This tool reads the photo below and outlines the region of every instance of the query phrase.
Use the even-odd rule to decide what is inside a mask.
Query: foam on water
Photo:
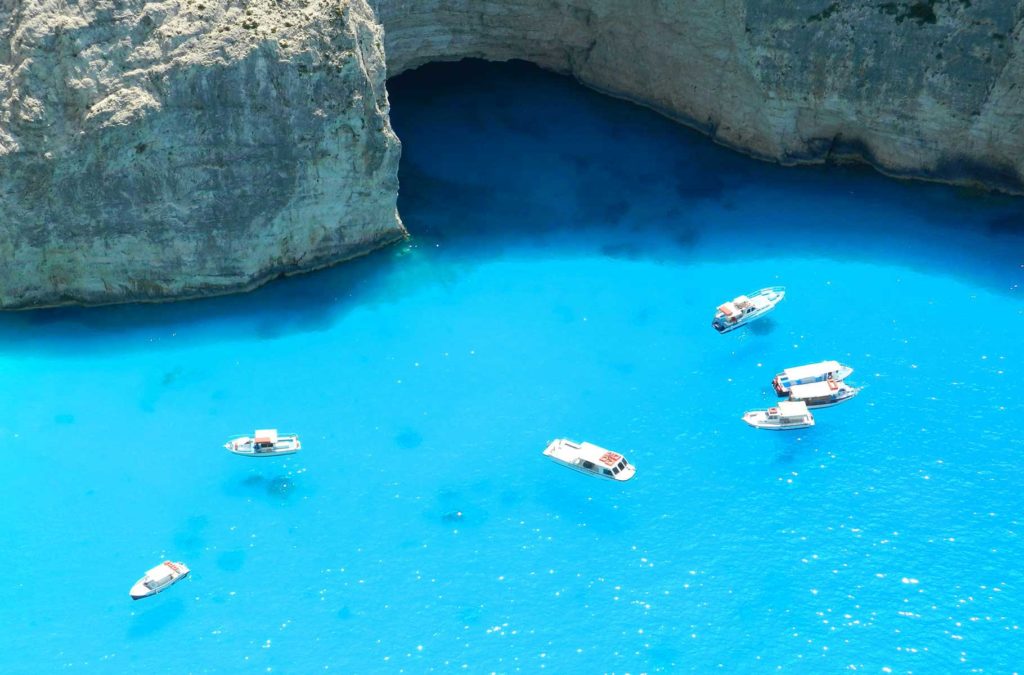
[[[413,236],[409,243],[332,270],[276,283],[246,296],[170,305],[0,315],[0,438],[4,453],[0,604],[0,668],[3,672],[274,670],[287,672],[400,670],[535,671],[775,670],[1008,671],[1024,662],[1021,528],[1024,305],[1020,293],[1024,247],[1020,200],[892,181],[860,169],[783,169],[745,159],[640,108],[602,97],[526,66],[465,63],[425,68],[391,82],[394,123],[404,143],[400,208]],[[865,390],[851,402],[818,412],[816,428],[789,433],[758,432],[740,422],[742,411],[775,401],[769,381],[779,369],[825,358],[847,361]],[[586,439],[625,453],[639,470],[630,484],[608,484],[564,470],[540,455],[555,436]],[[737,293],[784,284],[789,296],[772,317],[722,337],[709,327],[713,307]],[[267,425],[301,432],[305,450],[286,459],[254,460],[232,456],[220,447],[228,435]],[[131,603],[127,589],[146,569],[166,557],[190,564],[192,577],[153,599]]]

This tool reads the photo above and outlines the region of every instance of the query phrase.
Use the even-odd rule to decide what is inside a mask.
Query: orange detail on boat
[[[616,453],[610,452],[606,452],[600,459],[599,461],[609,466],[613,466],[621,460],[622,456]]]

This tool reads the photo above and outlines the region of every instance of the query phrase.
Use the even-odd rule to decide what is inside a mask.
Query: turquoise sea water
[[[1024,515],[1024,346],[1024,201],[890,180],[860,169],[785,169],[749,160],[636,106],[603,97],[527,66],[466,63],[423,68],[391,82],[394,124],[404,143],[400,208],[413,237],[408,243],[322,273],[281,281],[244,296],[178,304],[0,314],[0,438],[5,458],[0,515],[0,672],[181,672],[645,672],[1008,672],[1024,667]],[[769,382],[778,369],[837,357],[857,369],[850,381],[867,387],[854,401],[818,412],[816,428],[790,433],[758,432],[740,422],[742,411],[776,401]],[[623,451],[639,470],[634,482],[615,485],[567,471],[540,455],[547,441],[561,435]],[[709,327],[714,305],[743,292],[778,283],[789,296],[769,319],[723,337]],[[301,432],[305,450],[291,458],[258,460],[230,456],[220,444],[259,425]],[[127,590],[144,571],[166,557],[192,566],[192,576],[156,598],[132,603]]]

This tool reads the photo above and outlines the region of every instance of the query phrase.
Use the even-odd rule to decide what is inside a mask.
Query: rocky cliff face
[[[384,60],[392,74],[430,61],[474,57],[498,60],[521,58],[573,76],[592,87],[654,107],[750,154],[787,164],[859,158],[888,173],[1024,192],[1024,40],[1020,4],[1001,0],[872,0],[858,4],[819,0],[169,0],[0,0],[0,308],[187,297],[249,288],[279,274],[308,270],[368,251],[405,234],[395,210],[399,145],[389,125]]]
[[[713,135],[720,142],[756,156],[788,164],[847,159],[864,160],[886,173],[1024,192],[1024,36],[1022,32],[1022,3],[1002,0],[873,0],[853,3],[828,0],[526,0],[374,0],[385,31],[385,49],[391,74],[432,61],[470,56],[491,59],[522,58],[573,76],[595,88],[642,103]]]
[[[279,274],[312,269],[365,252],[405,235],[395,210],[400,145],[389,125],[381,28],[364,2],[286,1],[0,0],[0,306],[15,307],[189,297],[249,288]]]

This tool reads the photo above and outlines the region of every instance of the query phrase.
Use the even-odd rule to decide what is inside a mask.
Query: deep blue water
[[[0,433],[6,458],[0,514],[0,672],[535,671],[571,672],[729,671],[1007,672],[1024,666],[1024,545],[1021,540],[1024,391],[1024,200],[890,180],[864,169],[782,168],[746,159],[656,115],[523,65],[465,63],[424,68],[391,81],[394,126],[404,142],[400,207],[411,241],[335,269],[278,282],[244,296],[188,303],[0,314]],[[743,411],[775,400],[769,383],[776,370],[825,358],[847,361],[866,390],[852,402],[818,412],[816,428],[792,433],[757,432],[739,421]],[[631,484],[608,484],[565,470],[540,455],[547,441],[558,436],[586,439],[625,453],[639,470]],[[723,337],[709,327],[713,306],[739,293],[779,283],[789,296],[769,319]],[[301,432],[305,449],[288,459],[253,460],[231,456],[219,446],[229,434],[267,425]],[[144,571],[166,557],[188,563],[193,576],[156,598],[132,603],[127,590]]]

